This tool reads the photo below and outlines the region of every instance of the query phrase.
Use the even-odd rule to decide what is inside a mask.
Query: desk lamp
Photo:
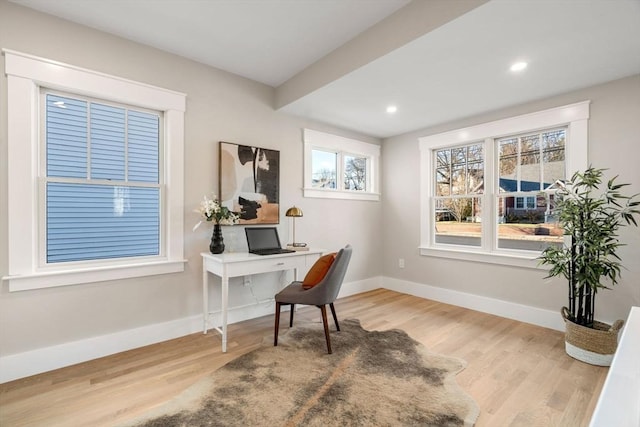
[[[295,232],[295,218],[298,217],[302,217],[303,213],[301,209],[295,206],[293,206],[286,211],[285,215],[288,217],[292,217],[293,219],[293,243],[288,246],[297,247],[306,247],[306,243],[296,243]]]

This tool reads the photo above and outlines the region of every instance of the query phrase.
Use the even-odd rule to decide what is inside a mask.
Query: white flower
[[[226,206],[221,206],[219,202],[215,197],[215,196],[210,199],[206,196],[204,196],[199,208],[193,211],[199,213],[202,219],[193,227],[193,232],[200,226],[203,221],[212,221],[217,224],[226,225],[232,225],[237,223],[239,219],[239,215],[231,211]]]

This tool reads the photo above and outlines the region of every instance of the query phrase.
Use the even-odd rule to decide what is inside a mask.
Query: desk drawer
[[[302,274],[306,273],[306,266],[305,257],[268,257],[268,256],[263,259],[252,260],[248,262],[227,265],[228,270],[227,272],[230,277],[286,270],[299,269],[299,274]]]

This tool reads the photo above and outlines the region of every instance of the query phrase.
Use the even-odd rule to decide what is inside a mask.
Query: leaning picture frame
[[[239,215],[239,225],[262,224],[279,224],[279,151],[259,147],[220,141],[219,152],[219,197],[221,204]]]

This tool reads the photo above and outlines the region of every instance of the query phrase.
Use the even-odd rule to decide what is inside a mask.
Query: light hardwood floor
[[[503,318],[386,290],[377,290],[338,300],[335,304],[339,319],[358,318],[366,330],[400,328],[434,352],[462,358],[469,364],[457,377],[457,383],[477,401],[482,412],[476,426],[559,426],[564,427],[587,426],[606,376],[607,368],[597,367],[576,361],[564,353],[563,333]],[[260,346],[263,341],[272,345],[273,315],[230,325],[228,354],[221,353],[219,336],[215,331],[205,335],[199,333],[0,385],[0,426],[109,426],[118,425],[169,399],[198,380],[236,357]],[[313,307],[305,307],[296,312],[296,320],[320,321],[320,311]],[[281,331],[287,330],[288,316],[282,316]]]

